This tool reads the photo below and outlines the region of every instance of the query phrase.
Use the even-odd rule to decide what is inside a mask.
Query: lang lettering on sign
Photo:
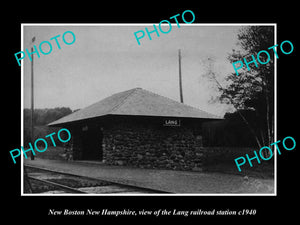
[[[180,120],[174,119],[166,119],[164,122],[163,126],[180,126]]]

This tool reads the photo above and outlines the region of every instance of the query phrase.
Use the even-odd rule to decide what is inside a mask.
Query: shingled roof
[[[198,109],[162,96],[140,88],[135,88],[123,92],[117,93],[113,95],[82,109],[75,112],[47,125],[54,126],[81,120],[109,115],[124,115],[147,116],[173,117],[192,118],[215,119],[222,119],[219,117],[214,115]]]

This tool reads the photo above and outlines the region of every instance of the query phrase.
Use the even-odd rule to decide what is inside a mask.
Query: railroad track
[[[115,193],[120,194],[124,194],[163,193],[168,193],[163,191],[123,184],[106,180],[93,178],[50,170],[33,166],[25,165],[24,168],[24,193],[32,193],[55,194],[73,193],[76,194],[110,194]]]

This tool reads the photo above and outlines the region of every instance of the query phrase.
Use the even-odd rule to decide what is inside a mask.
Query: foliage
[[[226,86],[221,84],[217,79],[215,70],[213,66],[215,62],[213,58],[209,57],[208,60],[208,73],[204,75],[214,82],[218,89],[220,94],[217,98],[220,102],[232,105],[235,109],[235,115],[239,115],[243,122],[248,128],[248,132],[244,134],[249,136],[249,131],[251,138],[255,138],[258,148],[273,142],[274,130],[274,57],[273,50],[268,50],[268,48],[274,46],[274,30],[273,26],[247,26],[240,29],[238,36],[238,44],[241,49],[239,50],[234,50],[229,54],[228,59],[231,63],[238,61],[244,61],[244,57],[249,62],[253,60],[251,56],[257,57],[257,53],[263,50],[269,51],[270,59],[269,63],[262,65],[256,59],[258,67],[256,67],[254,63],[249,64],[250,71],[246,68],[245,62],[243,68],[239,70],[239,75],[237,76],[235,72],[227,75],[225,79]],[[260,61],[265,62],[267,61],[267,54],[260,54]]]
[[[254,63],[250,64],[249,63],[250,71],[244,66],[238,76],[234,72],[226,77],[229,84],[225,89],[223,89],[220,98],[221,101],[226,102],[230,101],[237,110],[247,110],[255,112],[255,121],[249,122],[249,127],[252,131],[253,135],[255,135],[259,146],[268,145],[273,142],[274,126],[274,63],[274,55],[272,50],[269,50],[270,54],[270,62],[264,65],[258,64],[257,68]],[[274,28],[271,26],[249,26],[241,29],[238,35],[239,44],[243,50],[243,52],[233,50],[228,58],[231,63],[237,61],[243,61],[243,57],[248,61],[252,61],[251,54],[256,58],[258,52],[262,50],[266,50],[274,45]],[[267,61],[266,54],[261,54],[259,59],[263,62]]]
[[[203,127],[204,145],[210,147],[256,147],[256,143],[255,138],[253,138],[247,126],[236,111],[233,113],[226,113],[223,120],[211,122],[204,122]],[[255,116],[253,111],[245,110],[241,112],[248,118],[249,122],[254,123],[255,121]]]
[[[56,132],[56,134],[59,129],[60,128],[52,128],[45,126],[48,124],[54,121],[71,113],[73,113],[71,109],[67,107],[57,107],[55,108],[35,109],[33,118],[34,124],[34,141],[38,138],[43,138],[47,135],[51,133]],[[30,141],[31,143],[31,110],[25,108],[24,111],[24,144],[26,147]],[[55,140],[56,143],[60,144],[60,142]]]

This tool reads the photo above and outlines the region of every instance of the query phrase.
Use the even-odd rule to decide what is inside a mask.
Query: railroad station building
[[[66,149],[72,160],[98,160],[110,165],[124,165],[145,168],[157,168],[187,170],[201,170],[202,166],[203,151],[203,138],[201,129],[204,122],[222,119],[216,116],[198,109],[140,88],[136,88],[115,94],[89,106],[75,112],[49,124],[52,127],[64,127],[70,130],[72,137]]]

